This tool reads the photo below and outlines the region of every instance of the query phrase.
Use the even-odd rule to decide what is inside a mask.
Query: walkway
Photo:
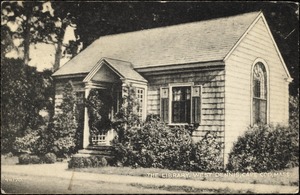
[[[129,176],[119,175],[99,174],[93,173],[79,172],[67,170],[67,163],[57,163],[55,164],[28,165],[5,165],[1,166],[2,170],[2,175],[9,175],[13,174],[22,175],[45,176],[49,177],[58,178],[70,179],[70,183],[72,183],[72,180],[80,179],[81,180],[103,182],[125,184],[134,184],[153,185],[162,186],[160,185],[173,186],[187,186],[196,188],[211,189],[228,189],[236,191],[246,191],[248,190],[255,193],[298,193],[298,187],[296,186],[267,185],[263,184],[232,183],[228,182],[199,181],[192,180],[178,179],[169,179],[157,178],[145,177]]]

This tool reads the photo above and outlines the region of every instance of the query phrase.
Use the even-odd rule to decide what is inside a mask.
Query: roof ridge
[[[108,59],[122,62],[126,62],[130,64],[133,64],[131,62],[119,59],[117,59],[109,57],[101,57],[104,59]]]

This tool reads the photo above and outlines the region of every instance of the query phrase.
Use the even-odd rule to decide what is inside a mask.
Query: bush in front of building
[[[222,155],[223,149],[223,143],[218,136],[218,133],[214,131],[208,131],[205,135],[199,142],[193,143],[192,142],[191,149],[191,159],[192,161],[190,170],[195,171],[223,171],[223,153]]]
[[[53,153],[49,153],[45,154],[45,155],[43,159],[44,162],[48,164],[52,164],[56,162],[57,160],[57,158],[55,154]]]
[[[46,155],[42,156],[33,155],[29,154],[23,154],[18,157],[19,163],[20,164],[43,164],[41,163],[51,164],[56,162],[56,155],[52,153],[47,153]]]
[[[298,152],[299,148],[299,144],[298,133],[292,127],[277,126],[261,125],[259,126],[250,127],[243,136],[239,137],[232,150],[229,155],[229,159],[227,167],[229,170],[237,172],[264,172],[274,170],[280,170],[286,168],[297,166],[299,165],[299,154]]]
[[[42,163],[41,158],[35,155],[23,154],[24,155],[20,155],[18,159],[19,160],[19,164],[38,164]]]
[[[69,169],[74,168],[80,168],[97,167],[102,167],[107,166],[108,163],[105,157],[101,156],[86,156],[88,157],[73,156],[68,162],[68,167]]]
[[[196,171],[213,171],[222,169],[223,160],[221,157],[222,149],[222,145],[217,138],[216,133],[209,132],[199,141],[201,142],[194,143],[190,134],[190,130],[181,126],[170,127],[160,121],[159,118],[148,118],[147,121],[139,126],[132,127],[124,131],[124,137],[121,142],[115,143],[114,151],[115,157],[115,164],[121,163],[123,166],[144,167],[150,167],[181,170]]]

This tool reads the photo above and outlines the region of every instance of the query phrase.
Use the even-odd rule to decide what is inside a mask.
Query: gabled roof
[[[92,69],[88,75],[87,75],[83,81],[86,82],[87,82],[92,79],[94,75],[98,72],[103,64],[104,64],[107,66],[114,72],[122,79],[128,79],[132,80],[137,81],[147,82],[147,80],[145,79],[137,72],[132,68],[132,64],[129,62],[119,60],[108,58],[102,58]]]
[[[243,35],[258,16],[260,12],[252,12],[235,16],[190,23],[152,29],[106,36],[101,37],[95,41],[93,43],[54,73],[53,76],[73,74],[84,73],[90,72],[100,59],[106,57],[131,62],[134,68],[139,68],[163,66],[178,64],[182,64],[199,62],[222,61]]]

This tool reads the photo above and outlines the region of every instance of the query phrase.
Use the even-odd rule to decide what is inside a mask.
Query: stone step
[[[83,157],[98,156],[105,157],[107,159],[113,159],[113,156],[111,155],[95,154],[91,154],[83,153],[77,153],[73,156],[76,157]]]
[[[79,150],[78,153],[81,154],[97,155],[107,155],[111,156],[112,155],[112,151],[110,150],[96,150],[82,149],[84,150]]]
[[[95,145],[91,145],[89,146],[85,149],[90,150],[105,151],[112,150],[113,148],[113,146],[107,146]]]

